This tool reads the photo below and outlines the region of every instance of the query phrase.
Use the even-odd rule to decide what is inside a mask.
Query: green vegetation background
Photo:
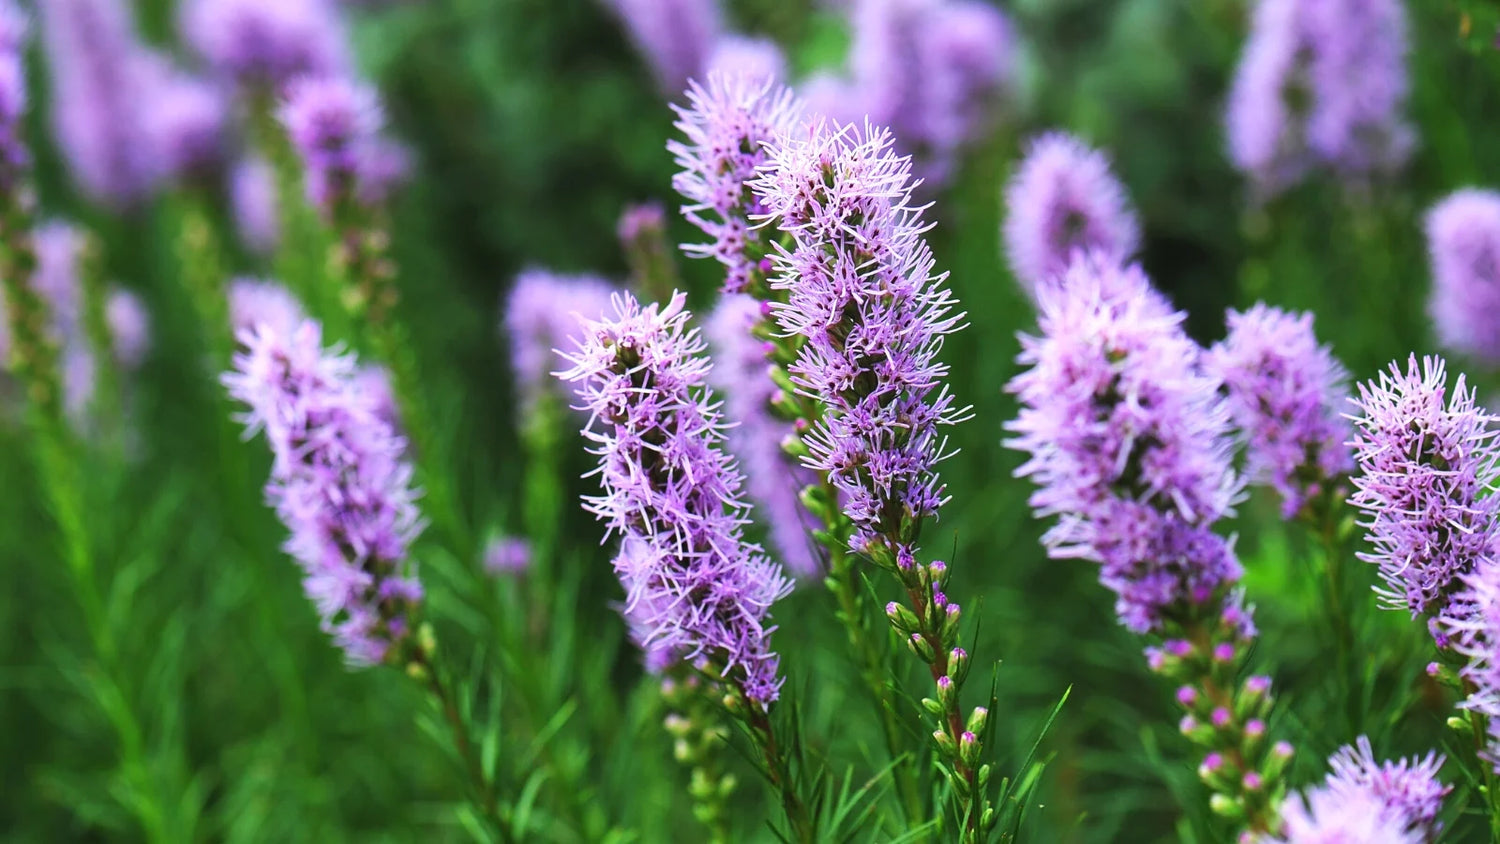
[[[1220,336],[1224,308],[1260,300],[1318,312],[1317,328],[1360,379],[1412,351],[1431,351],[1420,214],[1451,188],[1500,182],[1500,59],[1486,38],[1461,33],[1461,13],[1482,31],[1494,9],[1433,0],[1412,3],[1412,112],[1422,143],[1401,179],[1359,195],[1313,182],[1258,214],[1248,213],[1244,186],[1226,162],[1219,114],[1247,19],[1241,0],[1018,0],[1007,5],[1026,41],[1022,91],[999,133],[974,151],[932,209],[934,250],[969,314],[969,328],[947,345],[954,392],[976,411],[952,436],[961,453],[943,468],[953,498],[927,545],[950,551],[954,595],[981,624],[978,659],[1000,659],[997,759],[1011,770],[1066,687],[1072,698],[1042,747],[1052,760],[1025,829],[1030,841],[1220,840],[1176,722],[1170,691],[1145,673],[1139,640],[1120,629],[1089,564],[1046,561],[1000,428],[1015,410],[1001,388],[1015,371],[1016,334],[1034,321],[999,252],[1000,189],[1027,134],[1062,126],[1109,150],[1144,219],[1144,267],[1183,309],[1201,341]],[[123,771],[98,703],[80,694],[92,665],[18,424],[0,423],[0,838],[26,842],[136,840],[128,805],[162,805],[183,841],[393,841],[466,839],[452,807],[463,795],[456,768],[424,731],[424,701],[395,671],[348,672],[320,632],[259,493],[266,466],[261,443],[226,447],[217,388],[200,364],[204,350],[176,277],[170,207],[115,220],[80,205],[49,148],[38,149],[41,200],[47,212],[91,221],[104,236],[111,274],[146,297],[157,325],[154,352],[132,396],[139,438],[133,463],[90,466],[90,520],[132,705],[145,721],[143,770]],[[476,605],[521,639],[537,617],[551,633],[505,659],[499,754],[522,773],[544,758],[558,777],[531,785],[561,840],[598,840],[611,826],[636,831],[638,841],[693,840],[697,833],[656,705],[610,603],[618,598],[597,527],[575,504],[586,460],[570,439],[561,492],[524,473],[509,373],[495,323],[509,281],[525,265],[624,276],[613,226],[624,203],[656,198],[671,204],[670,113],[616,24],[595,0],[426,0],[353,11],[359,57],[385,93],[395,131],[418,151],[418,177],[396,208],[395,240],[407,319],[450,445],[445,460],[475,532],[542,533],[542,562],[563,585],[547,595],[526,582],[472,583],[452,574],[463,566],[427,545],[419,548],[446,640],[460,642]],[[1449,702],[1422,682],[1426,637],[1400,614],[1373,612],[1369,573],[1358,567],[1364,705],[1340,707],[1328,691],[1332,660],[1306,539],[1256,496],[1235,526],[1264,635],[1255,663],[1273,669],[1284,706],[1273,729],[1299,745],[1298,782],[1319,778],[1325,754],[1364,730],[1387,755],[1438,746]],[[804,706],[809,740],[869,777],[879,742],[823,590],[803,589],[777,611],[788,696]],[[781,38],[802,70],[837,60],[846,41],[837,21],[789,0],[744,0],[735,6],[737,24]],[[741,764],[735,828],[746,840],[770,838],[760,819],[773,811],[749,767]],[[149,38],[170,41],[171,0],[145,0],[138,11]],[[712,303],[712,267],[684,265],[698,308]],[[556,491],[556,525],[535,515]],[[1478,840],[1461,817],[1452,840]],[[32,134],[45,132],[43,89]],[[676,220],[675,241],[697,236]]]

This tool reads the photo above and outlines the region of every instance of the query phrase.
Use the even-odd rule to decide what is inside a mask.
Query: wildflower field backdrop
[[[1500,113],[1500,5],[1476,0],[0,0],[0,701],[0,839],[7,841],[496,841],[1500,842],[1500,418]]]

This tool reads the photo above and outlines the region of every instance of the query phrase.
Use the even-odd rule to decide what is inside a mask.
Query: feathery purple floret
[[[1246,312],[1228,312],[1228,336],[1207,352],[1205,366],[1223,382],[1228,394],[1230,411],[1247,447],[1247,474],[1254,482],[1270,484],[1282,498],[1283,517],[1292,518],[1354,467],[1347,441],[1353,429],[1341,414],[1349,395],[1347,371],[1315,337],[1312,313],[1293,314],[1259,303]]]
[[[667,148],[682,171],[673,176],[673,187],[688,203],[681,208],[685,217],[713,240],[709,243],[684,246],[687,255],[714,258],[725,267],[724,291],[731,293],[743,292],[767,251],[765,232],[751,221],[765,210],[747,184],[768,158],[767,145],[794,125],[802,108],[789,92],[770,80],[715,74],[710,76],[706,87],[693,83],[688,92],[688,108],[673,106],[679,117],[675,125],[684,138],[670,141]]]
[[[263,93],[274,93],[296,77],[339,75],[349,70],[344,31],[336,8],[327,0],[188,0],[181,7],[180,28],[185,38],[219,75]]]
[[[705,76],[710,78],[716,74],[742,77],[749,81],[759,83],[784,82],[787,78],[787,68],[786,57],[777,43],[767,38],[750,37],[730,34],[724,36],[717,41],[706,63]]]
[[[767,343],[751,333],[764,318],[760,301],[742,294],[724,295],[706,323],[705,331],[717,362],[709,377],[713,387],[725,396],[725,415],[732,424],[726,442],[747,477],[747,490],[769,532],[770,540],[783,564],[798,577],[807,578],[821,573],[823,566],[809,532],[817,523],[801,503],[799,493],[817,478],[785,453],[781,444],[794,433],[792,425],[774,416],[770,408],[778,389],[768,376]]]
[[[230,203],[236,228],[244,246],[256,254],[267,255],[274,251],[279,240],[280,228],[277,189],[274,172],[269,163],[260,157],[249,157],[236,164],[230,174]]]
[[[1423,757],[1380,762],[1375,759],[1370,741],[1366,736],[1360,736],[1354,745],[1342,746],[1329,760],[1331,771],[1326,785],[1337,794],[1345,795],[1358,791],[1368,792],[1380,800],[1389,812],[1408,828],[1427,833],[1429,840],[1439,827],[1437,820],[1445,797],[1453,789],[1436,778],[1446,759],[1433,751]]]
[[[1324,166],[1347,179],[1399,168],[1409,155],[1415,138],[1402,113],[1407,92],[1405,15],[1400,0],[1260,0],[1254,11],[1250,34],[1230,94],[1226,117],[1230,157],[1235,166],[1255,181],[1258,193],[1265,199],[1297,182],[1315,167]]]
[[[1485,716],[1489,739],[1487,749],[1481,754],[1500,774],[1500,548],[1492,548],[1489,554],[1479,561],[1475,570],[1461,577],[1461,589],[1433,625],[1435,635],[1455,652],[1468,659],[1459,672],[1471,690],[1460,706]]]
[[[1493,417],[1475,404],[1475,396],[1461,373],[1450,388],[1443,359],[1426,357],[1420,365],[1413,354],[1404,370],[1397,362],[1376,381],[1360,383],[1353,445],[1359,470],[1353,478],[1357,490],[1350,500],[1364,513],[1373,550],[1359,553],[1360,559],[1377,565],[1387,588],[1378,592],[1390,608],[1408,608],[1413,616],[1447,611],[1463,576],[1475,571],[1482,561],[1493,557],[1500,530],[1496,497],[1489,494],[1497,457]]]
[[[1418,832],[1397,827],[1383,801],[1367,791],[1337,792],[1325,786],[1310,789],[1303,794],[1290,796],[1282,805],[1281,814],[1282,832],[1278,835],[1252,839],[1258,844],[1424,844],[1425,840]]]
[[[723,29],[718,0],[609,0],[609,4],[621,20],[637,49],[650,67],[661,91],[674,97],[706,69],[709,56]]]
[[[130,14],[130,5],[116,0],[51,0],[42,4],[44,40],[51,70],[52,122],[58,146],[78,187],[91,199],[118,209],[134,206],[152,190],[159,172],[156,148],[141,116],[161,77],[160,59],[150,55],[138,40]]]
[[[238,336],[243,349],[234,357],[234,368],[222,378],[231,395],[249,408],[242,418],[250,435],[264,430],[274,459],[266,496],[292,534],[284,547],[304,568],[304,586],[329,632],[352,666],[367,666],[397,658],[411,635],[422,592],[408,550],[422,528],[403,440],[376,414],[369,396],[352,385],[356,364],[353,357],[322,348],[320,325],[310,320],[299,323],[287,334],[264,322]]]
[[[502,320],[502,329],[509,339],[510,363],[520,397],[519,412],[529,416],[550,386],[548,375],[555,360],[555,351],[571,349],[584,333],[581,320],[601,319],[611,308],[611,297],[617,289],[598,277],[560,275],[533,268],[518,274],[507,299]]]
[[[560,378],[576,385],[591,417],[585,434],[594,444],[603,495],[586,497],[585,506],[623,540],[614,566],[627,591],[625,609],[648,652],[666,650],[689,662],[705,658],[756,702],[766,705],[779,694],[778,655],[770,648],[770,606],[792,589],[781,568],[741,536],[749,509],[740,497],[741,475],[721,447],[725,425],[706,383],[709,367],[698,331],[688,328],[683,294],[677,294],[665,308],[640,306],[630,294],[616,294],[613,317],[585,321],[585,331]]]
[[[1207,528],[1229,512],[1241,486],[1232,469],[1228,411],[1218,391],[1220,382],[1200,366],[1201,349],[1182,330],[1183,313],[1175,312],[1136,265],[1121,267],[1112,255],[1083,254],[1057,283],[1038,289],[1040,336],[1022,336],[1020,362],[1029,367],[1007,386],[1021,401],[1019,416],[1005,427],[1015,435],[1006,444],[1031,455],[1016,475],[1032,477],[1038,486],[1029,502],[1038,515],[1061,517],[1043,539],[1054,557],[1084,557],[1102,563],[1101,580],[1117,594],[1120,619],[1136,632],[1156,630],[1164,619],[1214,604],[1241,574],[1230,545]]]
[[[27,108],[27,87],[24,63],[24,54],[29,22],[24,12],[9,0],[0,0],[0,191],[15,191],[21,175],[29,165],[30,158],[24,138],[23,117]]]
[[[1490,190],[1464,189],[1450,194],[1426,215],[1425,227],[1433,277],[1428,309],[1440,340],[1448,348],[1489,364],[1500,364],[1500,194]]]
[[[910,159],[895,155],[887,131],[816,122],[806,140],[787,138],[771,147],[769,163],[752,184],[763,205],[792,243],[788,249],[777,244],[771,288],[786,292],[786,304],[772,304],[772,313],[782,332],[803,338],[797,359],[787,370],[798,391],[823,403],[828,410],[804,439],[811,453],[805,465],[824,473],[842,496],[844,511],[855,526],[850,545],[858,552],[883,543],[891,554],[909,553],[918,526],[947,500],[935,467],[946,455],[941,429],[964,416],[942,384],[948,368],[936,358],[945,336],[958,329],[963,318],[935,265],[923,235],[929,227],[911,199]]]
[[[383,121],[382,111],[377,93],[367,85],[344,78],[301,78],[291,84],[277,115],[304,164],[308,201],[325,214],[332,214],[336,204],[342,200],[361,196],[362,184],[373,158],[373,145],[379,143],[378,137]]]
[[[1049,132],[1031,140],[1024,160],[1005,188],[1006,218],[1002,233],[1011,270],[1024,289],[1033,295],[1044,285],[1055,282],[1079,251],[1089,251],[1124,264],[1139,248],[1140,230],[1125,189],[1113,175],[1108,158],[1065,132]]]

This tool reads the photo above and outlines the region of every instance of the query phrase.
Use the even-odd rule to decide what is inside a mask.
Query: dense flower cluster
[[[1247,446],[1247,473],[1254,482],[1270,484],[1283,499],[1283,516],[1290,518],[1354,467],[1347,443],[1352,428],[1341,414],[1348,397],[1348,373],[1314,334],[1312,313],[1292,314],[1260,303],[1245,312],[1228,312],[1228,337],[1209,350],[1204,364],[1222,382],[1228,393],[1230,410]]]
[[[1282,818],[1284,829],[1282,836],[1264,840],[1294,844],[1340,844],[1344,842],[1411,842],[1417,844],[1434,841],[1442,826],[1436,821],[1444,798],[1452,789],[1436,778],[1445,758],[1431,751],[1426,757],[1377,762],[1368,737],[1360,736],[1355,745],[1341,747],[1329,760],[1331,771],[1324,784],[1284,804]]]
[[[337,202],[360,195],[372,163],[379,163],[381,152],[379,133],[384,119],[377,93],[368,86],[340,77],[298,79],[289,86],[287,97],[279,112],[279,117],[305,166],[307,199],[325,214],[332,214]]]
[[[242,348],[223,380],[231,395],[249,407],[243,418],[249,435],[264,430],[275,460],[265,494],[291,533],[284,549],[304,567],[306,592],[318,609],[324,625],[353,666],[375,665],[398,657],[411,634],[422,592],[408,550],[422,529],[403,439],[379,416],[369,394],[353,386],[356,370],[354,357],[323,349],[320,325],[308,319],[285,331],[266,321],[239,335]]]
[[[777,699],[779,657],[770,647],[769,610],[791,587],[780,568],[742,537],[747,508],[740,497],[741,477],[732,460],[720,449],[724,427],[718,408],[705,384],[710,366],[698,331],[689,328],[684,296],[678,293],[666,307],[642,307],[628,294],[618,294],[613,316],[586,321],[582,338],[567,359],[572,366],[558,376],[577,385],[591,416],[586,436],[594,443],[603,495],[586,497],[586,507],[623,540],[614,566],[627,592],[625,610],[647,651],[667,651],[686,661],[705,659],[739,687],[750,700],[765,704]]]
[[[1400,0],[1261,0],[1255,5],[1251,30],[1229,98],[1227,121],[1230,157],[1236,167],[1253,179],[1262,197],[1269,197],[1300,180],[1314,167],[1325,167],[1347,178],[1398,168],[1410,154],[1414,137],[1402,114],[1407,91],[1405,14]]]
[[[188,0],[181,5],[181,29],[185,39],[203,57],[218,75],[264,93],[273,93],[292,80],[303,75],[343,75],[349,67],[342,24],[331,0]]]
[[[684,138],[670,141],[668,147],[681,171],[673,177],[673,188],[689,202],[682,209],[687,219],[712,239],[710,243],[685,247],[687,255],[712,257],[725,266],[724,290],[730,293],[744,291],[765,254],[764,233],[751,222],[765,210],[747,184],[767,159],[767,144],[792,127],[800,112],[800,104],[785,90],[771,80],[716,74],[710,76],[706,88],[695,83],[688,89],[688,108],[673,106],[678,115],[677,128]]]
[[[946,454],[940,428],[963,416],[942,384],[948,368],[936,358],[945,336],[958,328],[963,318],[944,282],[947,274],[935,274],[920,207],[911,204],[910,160],[894,154],[888,132],[818,122],[806,140],[790,139],[772,148],[770,162],[752,186],[793,246],[776,250],[771,287],[786,294],[786,303],[772,305],[772,314],[783,332],[803,338],[802,346],[789,372],[797,389],[823,403],[827,410],[804,439],[811,453],[806,465],[824,473],[843,498],[843,509],[855,527],[850,546],[861,551],[882,543],[892,555],[909,546],[923,520],[936,514],[945,497],[935,466]]]
[[[1040,336],[1023,336],[1020,363],[1030,367],[1007,386],[1023,404],[1017,419],[1006,427],[1016,435],[1006,443],[1032,456],[1017,472],[1037,481],[1030,503],[1039,516],[1061,517],[1045,538],[1054,556],[1082,556],[1102,563],[1102,579],[1118,593],[1121,620],[1137,631],[1155,629],[1164,615],[1207,603],[1238,578],[1239,568],[1224,541],[1206,528],[1229,511],[1240,487],[1232,468],[1228,410],[1218,392],[1220,381],[1200,367],[1201,349],[1182,331],[1182,320],[1136,266],[1121,267],[1113,256],[1086,255],[1072,264],[1059,283],[1039,289]]]
[[[1376,381],[1360,383],[1354,445],[1358,470],[1353,479],[1357,490],[1351,500],[1363,513],[1373,549],[1358,556],[1378,566],[1386,587],[1380,594],[1391,608],[1407,607],[1413,615],[1444,613],[1462,578],[1495,553],[1500,529],[1499,499],[1488,493],[1497,457],[1492,416],[1476,405],[1474,393],[1460,374],[1449,390],[1445,361],[1429,356],[1420,365],[1413,355],[1404,369],[1397,362]]]
[[[809,536],[816,521],[800,502],[799,493],[815,480],[813,474],[797,464],[782,449],[783,442],[793,434],[793,425],[774,416],[770,406],[779,390],[768,376],[767,343],[751,333],[764,317],[761,303],[747,295],[733,294],[724,296],[704,327],[716,362],[709,381],[725,397],[725,415],[732,424],[726,442],[747,476],[747,487],[762,522],[768,526],[770,540],[783,564],[798,577],[810,577],[822,571],[822,562]]]
[[[602,318],[609,310],[614,287],[597,277],[558,275],[534,267],[518,275],[507,298],[502,327],[509,340],[511,367],[521,399],[520,411],[524,414],[530,414],[549,386],[548,379],[557,351],[571,349],[584,332],[580,320]]]
[[[1500,268],[1500,194],[1489,190],[1465,189],[1452,193],[1433,208],[1426,217],[1425,226],[1432,271],[1432,285],[1429,310],[1439,338],[1446,347],[1490,364],[1500,364]]]
[[[1041,286],[1055,281],[1079,251],[1086,251],[1124,263],[1134,255],[1140,243],[1139,225],[1124,188],[1115,177],[1106,156],[1064,132],[1049,132],[1030,141],[1025,157],[1005,188],[1006,218],[1002,233],[1011,271],[1026,290],[1033,293]]]

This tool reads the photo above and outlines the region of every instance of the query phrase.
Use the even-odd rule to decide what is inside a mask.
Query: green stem
[[[419,651],[408,667],[408,672],[423,677],[428,690],[432,695],[450,729],[454,747],[458,754],[468,779],[471,802],[491,829],[496,832],[505,844],[519,844],[520,837],[500,813],[494,785],[485,774],[465,723],[453,695],[424,651]]]
[[[766,711],[759,705],[749,701],[741,694],[740,704],[744,711],[743,718],[762,754],[767,775],[782,804],[783,809],[796,840],[805,844],[813,844],[816,840],[816,829],[806,806],[796,792],[788,762],[777,741],[773,727]]]

